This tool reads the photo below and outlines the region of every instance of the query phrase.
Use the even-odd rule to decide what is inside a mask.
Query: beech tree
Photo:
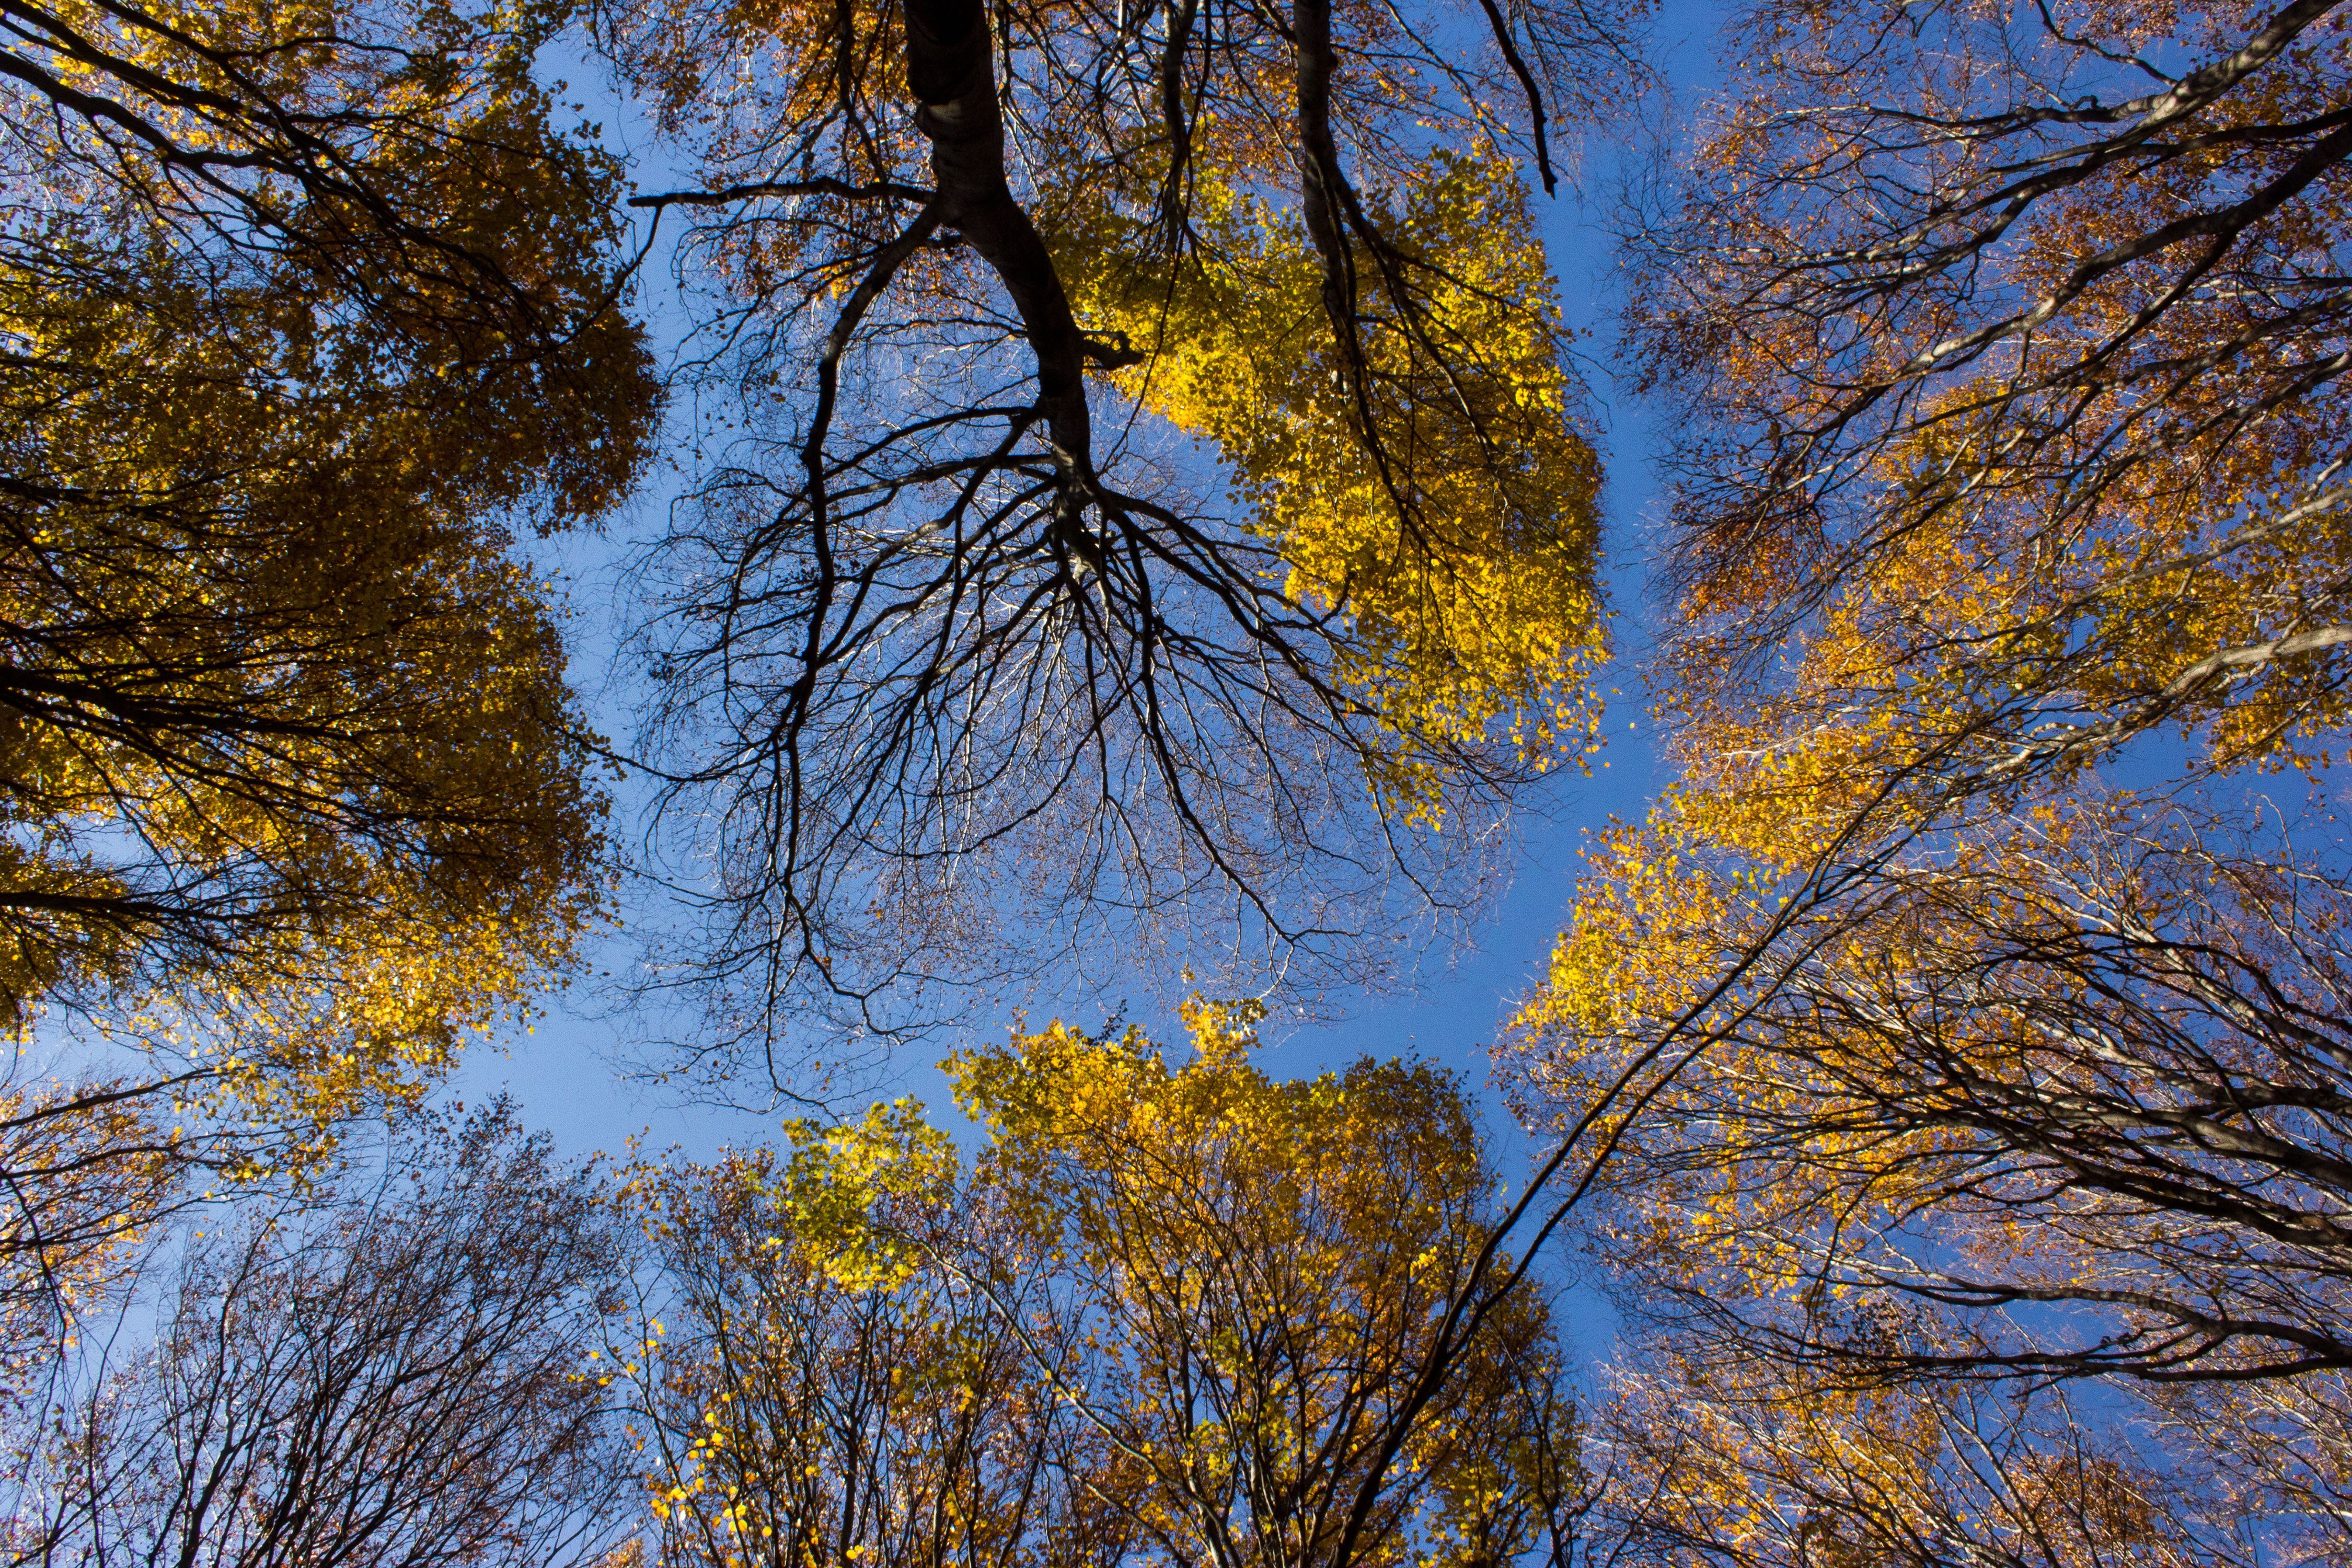
[[[656,1330],[624,1356],[648,1399],[652,1492],[668,1562],[785,1563],[814,1551],[894,1563],[973,1563],[1473,1565],[1570,1556],[1586,1504],[1575,1418],[1543,1301],[1521,1291],[1424,1400],[1412,1398],[1486,1236],[1493,1180],[1457,1087],[1433,1068],[1368,1062],[1312,1079],[1276,1083],[1248,1064],[1245,1014],[1196,1010],[1194,1058],[1178,1067],[1137,1035],[1097,1040],[1057,1026],[951,1063],[960,1096],[988,1129],[988,1148],[967,1175],[950,1142],[905,1101],[830,1131],[801,1123],[792,1154],[740,1154],[709,1170],[658,1168],[640,1181],[669,1297]]]
[[[1451,1076],[1427,1065],[1366,1060],[1306,1080],[1275,1081],[1248,1062],[1258,1008],[1189,1005],[1193,1056],[1180,1067],[1135,1032],[1098,1040],[1059,1026],[950,1060],[960,1099],[992,1134],[979,1179],[1002,1195],[1049,1263],[1068,1342],[1090,1352],[1056,1382],[1103,1435],[1114,1465],[1093,1487],[1135,1534],[1137,1553],[1154,1563],[1463,1568],[1536,1558],[1563,1564],[1575,1550],[1582,1499],[1575,1418],[1545,1301],[1533,1286],[1496,1301],[1475,1334],[1457,1338],[1454,1308],[1479,1290],[1500,1208],[1475,1119]]]
[[[19,1482],[4,1541],[14,1562],[94,1563],[471,1565],[599,1563],[626,1519],[625,1446],[591,1360],[618,1300],[624,1250],[606,1200],[587,1170],[563,1164],[500,1103],[467,1117],[421,1120],[391,1145],[392,1170],[303,1205],[192,1241],[152,1347],[108,1369],[86,1399],[59,1412]]]
[[[1631,1494],[1654,1505],[1625,1526],[1653,1561],[2264,1561],[2284,1550],[2340,1554],[2346,1514],[2343,858],[2326,776],[2342,725],[2344,226],[2346,21],[2332,5],[1943,5],[1836,12],[1766,3],[1734,35],[1738,73],[1665,200],[1633,215],[1631,325],[1649,382],[1680,408],[1670,540],[1676,599],[1656,688],[1683,777],[1647,822],[1606,835],[1514,1049],[1528,1112],[1575,1135],[1566,1183],[1651,1349],[1627,1387]]]
[[[2343,1110],[2334,1098],[2343,1029],[2341,883],[2233,824],[2197,824],[2177,809],[2162,819],[2026,824],[2001,841],[1953,847],[1937,865],[1883,868],[1871,889],[1790,917],[1783,940],[1803,952],[1704,998],[1730,947],[1765,948],[1780,895],[1644,867],[1587,904],[1524,1023],[1522,1084],[1545,1114],[1599,1106],[1614,1145],[1591,1184],[1585,1227],[1649,1336],[1625,1388],[1640,1403],[1621,1427],[1674,1482],[1654,1497],[1662,1509],[1727,1523],[1753,1508],[1857,1541],[1927,1531],[1912,1507],[1949,1516],[1908,1560],[1938,1561],[1971,1518],[2020,1562],[2075,1562],[2016,1538],[2035,1513],[2014,1499],[1988,1512],[1979,1483],[2098,1457],[2177,1561],[2262,1561],[2238,1521],[2292,1517],[2279,1531],[2335,1531],[2347,1473],[2340,1333],[2346,1272],[2334,1226]],[[1805,1561],[1797,1533],[1740,1552],[1690,1535],[1666,1560]],[[2059,1412],[2040,1407],[2085,1378],[2126,1385],[2132,1423],[2095,1394]],[[1662,1058],[1638,1059],[1681,1016],[1700,1006]],[[1832,1484],[1833,1453],[1876,1481]],[[2002,1455],[2000,1473],[1970,1470],[1981,1444]],[[2079,1561],[2129,1543],[2092,1533]],[[2132,1425],[2163,1436],[2154,1454],[2130,1440]]]
[[[712,916],[683,955],[719,995],[699,1054],[715,1076],[764,1064],[787,1082],[798,1056],[774,1052],[787,1007],[819,1001],[860,1028],[954,1011],[957,996],[1159,939],[1197,963],[1272,961],[1303,975],[1381,973],[1387,933],[1456,904],[1517,785],[1587,745],[1602,619],[1592,578],[1594,461],[1522,171],[1552,182],[1551,137],[1627,82],[1632,7],[1494,5],[1471,22],[1437,8],[1258,5],[772,6],[734,11],[631,0],[605,12],[604,40],[699,182],[632,201],[685,225],[678,267],[701,302],[683,370],[703,408],[698,474],[646,568],[662,611],[649,632],[674,823]]]
[[[115,1197],[168,1198],[157,1159],[245,1175],[315,1161],[341,1117],[421,1095],[467,1033],[520,1008],[562,966],[604,896],[603,813],[545,586],[507,556],[512,531],[593,521],[625,495],[646,455],[656,391],[638,330],[621,310],[617,167],[532,74],[562,6],[8,4],[0,11],[0,1020],[43,1049],[20,1059],[11,1131],[73,1157],[11,1162],[19,1219],[56,1213],[119,1155]],[[42,1277],[62,1279],[56,1250],[77,1227],[38,1226]],[[135,1204],[92,1234],[125,1237],[144,1225]]]
[[[210,5],[185,11],[98,6],[7,10],[5,181],[16,213],[4,247],[13,559],[8,580],[14,815],[59,843],[17,851],[5,1000],[16,1014],[86,973],[238,946],[246,932],[329,922],[361,898],[359,863],[481,864],[477,882],[530,883],[532,854],[561,856],[583,836],[560,786],[527,773],[463,791],[459,747],[543,774],[563,756],[558,727],[560,655],[523,580],[499,559],[504,529],[523,517],[551,527],[600,515],[625,493],[643,456],[650,387],[635,330],[614,308],[613,165],[582,137],[555,131],[530,64],[562,12],[496,16],[393,5],[289,14]],[[427,698],[447,683],[483,689],[463,738]],[[498,822],[487,800],[551,795],[548,820]],[[385,732],[412,737],[398,760]],[[331,872],[331,846],[355,864]]]

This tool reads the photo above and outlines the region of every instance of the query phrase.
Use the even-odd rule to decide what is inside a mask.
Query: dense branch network
[[[1554,1202],[1572,1202],[1649,1338],[1628,1371],[1616,1449],[1649,1495],[1618,1521],[1629,1552],[1655,1562],[2073,1561],[2129,1546],[2180,1563],[2253,1561],[2236,1521],[2284,1510],[2305,1550],[2341,1550],[2347,1300],[2345,855],[2328,773],[2341,748],[2352,553],[2343,477],[2352,300],[2342,213],[2352,174],[2346,17],[2331,4],[2268,6],[1936,5],[1850,16],[1763,5],[1738,36],[1747,79],[1711,121],[1665,202],[1629,215],[1633,328],[1650,384],[1677,400],[1670,625],[1657,684],[1682,779],[1647,824],[1604,835],[1517,1049],[1525,1108],[1574,1137]],[[2095,1379],[2163,1438],[2137,1451],[2076,1387]],[[1774,1521],[1735,1551],[1734,1515]]]
[[[606,41],[707,171],[707,187],[636,197],[641,207],[698,215],[679,255],[709,305],[685,376],[711,403],[714,447],[648,573],[667,610],[648,637],[666,701],[656,725],[711,917],[682,973],[719,985],[719,1038],[769,1053],[803,1002],[832,998],[854,1029],[879,1029],[1141,937],[1197,960],[1295,965],[1299,978],[1374,977],[1395,963],[1363,934],[1457,906],[1475,892],[1485,835],[1428,832],[1450,812],[1473,829],[1581,736],[1582,671],[1600,648],[1591,558],[1593,459],[1577,431],[1550,286],[1506,147],[1520,133],[1481,96],[1490,68],[1571,110],[1592,100],[1580,69],[1614,38],[1539,8],[1496,17],[1495,38],[1440,48],[1364,10],[1302,5],[1295,16],[1198,3],[1111,15],[918,3],[898,13],[816,7],[733,28],[650,5],[617,16]],[[1451,153],[1381,98],[1378,60],[1412,82],[1403,100],[1473,139]],[[727,70],[753,86],[720,104],[708,85]]]

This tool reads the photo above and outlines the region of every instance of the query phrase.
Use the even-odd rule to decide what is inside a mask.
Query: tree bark
[[[1037,408],[1065,479],[1054,525],[1070,542],[1086,543],[1077,531],[1078,513],[1094,491],[1090,421],[1083,374],[1085,343],[1050,254],[1032,221],[1011,193],[1005,172],[1003,132],[993,71],[992,37],[980,0],[907,0],[908,85],[918,103],[917,125],[932,143],[931,163],[942,222],[958,232],[1001,279],[1021,318],[1036,362]]]

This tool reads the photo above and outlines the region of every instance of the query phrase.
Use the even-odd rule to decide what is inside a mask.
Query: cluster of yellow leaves
[[[1094,200],[1056,201],[1050,244],[1078,318],[1090,331],[1146,356],[1112,378],[1138,405],[1206,443],[1221,458],[1251,528],[1276,543],[1287,570],[1286,595],[1345,621],[1336,668],[1399,742],[1375,767],[1375,788],[1433,826],[1442,814],[1435,757],[1502,736],[1533,766],[1589,753],[1596,712],[1589,675],[1606,651],[1593,568],[1599,468],[1594,451],[1576,428],[1552,279],[1512,160],[1482,147],[1430,154],[1381,221],[1399,253],[1391,273],[1364,259],[1361,381],[1334,342],[1318,261],[1297,215],[1205,171],[1192,195],[1201,247],[1171,264],[1148,239],[1151,218],[1107,212]]]
[[[1370,1562],[1430,1567],[1508,1561],[1535,1543],[1575,1465],[1573,1431],[1540,1303],[1516,1300],[1502,1310],[1378,1477],[1381,1416],[1398,1408],[1479,1243],[1492,1181],[1458,1088],[1431,1068],[1374,1063],[1284,1083],[1251,1064],[1255,1006],[1191,1003],[1192,1052],[1178,1063],[1135,1032],[1099,1039],[1056,1024],[948,1064],[960,1100],[986,1131],[985,1152],[964,1178],[946,1141],[904,1100],[831,1131],[796,1123],[791,1156],[734,1155],[717,1168],[644,1177],[694,1328],[656,1337],[674,1367],[682,1444],[651,1479],[664,1517],[721,1521],[727,1551],[678,1540],[698,1561],[766,1562],[854,1506],[860,1468],[809,1430],[814,1408],[890,1423],[868,1460],[906,1479],[884,1510],[941,1510],[912,1536],[862,1525],[850,1531],[868,1557],[908,1563],[970,1531],[1045,1532],[1057,1562],[1112,1549],[1192,1562],[1211,1545],[1273,1562],[1330,1550],[1360,1484],[1380,1495],[1360,1552]],[[985,1500],[1025,1468],[1022,1504]],[[946,1429],[962,1432],[962,1449],[932,1446]]]
[[[1348,1071],[1288,1081],[1273,1079],[1248,1062],[1259,1005],[1192,1002],[1184,1010],[1194,1055],[1179,1066],[1137,1031],[1101,1040],[1056,1024],[997,1048],[958,1053],[947,1066],[960,1102],[991,1135],[986,1177],[1043,1236],[1091,1255],[1093,1267],[1122,1267],[1108,1250],[1132,1222],[1153,1226],[1152,1257],[1210,1257],[1237,1217],[1223,1205],[1248,1205],[1249,1239],[1309,1277],[1366,1288],[1404,1285],[1377,1270],[1452,1266],[1470,1213],[1490,1182],[1459,1091],[1435,1068],[1363,1062]]]
[[[832,1281],[852,1290],[902,1284],[926,1262],[919,1248],[887,1222],[888,1210],[938,1208],[949,1204],[961,1171],[953,1141],[925,1121],[920,1102],[905,1099],[874,1106],[862,1121],[830,1129],[805,1119],[786,1126],[794,1148],[779,1186],[791,1223],[792,1244],[808,1250]]]
[[[2050,868],[2124,830],[2131,811],[2032,811],[2000,831],[1948,844],[1937,862],[1887,874],[1867,900],[1812,905],[1796,867],[1725,857],[1670,805],[1641,830],[1621,827],[1600,851],[1543,985],[1517,1011],[1511,1050],[1525,1103],[1559,1122],[1600,1105],[1624,1153],[1602,1184],[1617,1205],[1604,1228],[1625,1256],[1682,1288],[1812,1310],[1824,1300],[1867,1297],[1873,1279],[1907,1276],[1900,1252],[1931,1213],[1937,1247],[1949,1259],[1978,1258],[2011,1278],[2070,1278],[2097,1268],[2098,1224],[2075,1232],[2040,1208],[2049,1174],[1957,1114],[2007,1086],[2041,1086],[2081,1075],[2080,1047],[2033,1005],[2086,984],[2059,959],[2122,921],[2164,919],[2169,889],[2159,870],[2125,887],[2053,878]],[[2051,968],[2004,976],[2012,949],[2040,946]]]

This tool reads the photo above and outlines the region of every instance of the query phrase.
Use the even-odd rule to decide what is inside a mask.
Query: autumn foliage
[[[1647,381],[1688,415],[1673,454],[1673,610],[1657,684],[1682,776],[1647,822],[1606,836],[1513,1054],[1525,1107],[1605,1141],[1589,1173],[1590,1234],[1649,1336],[1623,1379],[1620,1451],[1653,1500],[1622,1520],[1630,1548],[1664,1562],[2250,1562],[2336,1542],[2346,1468],[2343,851],[2331,810],[2342,683],[2343,363],[2346,24],[2328,5],[1826,10],[1766,4],[1741,24],[1742,82],[1702,135],[1673,197],[1631,216],[1632,331]]]
[[[18,1039],[7,1097],[11,1211],[0,1258],[47,1300],[46,1343],[196,1177],[246,1179],[316,1163],[349,1117],[420,1100],[469,1037],[520,1014],[565,967],[605,897],[604,803],[565,680],[565,649],[545,585],[508,553],[514,531],[593,522],[623,500],[646,460],[657,394],[640,329],[618,310],[617,167],[583,132],[564,130],[531,65],[562,13],[424,5],[121,5],[74,3],[0,12],[0,1015]]]
[[[2352,1556],[2352,873],[2339,819],[2352,640],[2352,14],[2334,0],[1751,0],[1717,38],[1724,77],[1683,120],[1643,53],[1644,0],[0,0],[0,1552],[13,1563],[833,1568],[2263,1567]],[[1498,1141],[1452,1070],[1373,1057],[1285,1078],[1257,1029],[1412,982],[1423,949],[1463,937],[1514,856],[1514,820],[1599,748],[1612,559],[1651,567],[1635,637],[1669,779],[1642,814],[1591,835],[1564,929],[1490,1054],[1522,1142]],[[567,1162],[509,1106],[433,1108],[466,1043],[527,1022],[616,922],[644,1082],[772,1120],[723,1149]],[[1664,417],[1654,534],[1604,538],[1597,364]],[[1548,254],[1549,199],[1615,155],[1618,249],[1601,330]],[[1067,1020],[1202,974],[1178,1044]],[[609,661],[617,739],[593,732],[569,669],[583,646]],[[939,1050],[955,1115],[874,1094]],[[589,124],[564,76],[591,78],[620,122]]]
[[[831,1132],[803,1124],[791,1152],[745,1151],[708,1167],[662,1163],[639,1171],[640,1214],[665,1268],[656,1333],[623,1353],[638,1387],[665,1561],[788,1564],[847,1541],[862,1562],[1368,1563],[1458,1568],[1572,1549],[1583,1481],[1560,1357],[1540,1297],[1516,1297],[1424,1410],[1402,1413],[1492,1223],[1495,1181],[1458,1087],[1432,1068],[1368,1061],[1310,1079],[1277,1083],[1248,1061],[1247,1015],[1194,1005],[1192,1058],[1178,1064],[1135,1033],[1097,1039],[1058,1026],[956,1059],[950,1074],[988,1142],[971,1169],[908,1101]]]

